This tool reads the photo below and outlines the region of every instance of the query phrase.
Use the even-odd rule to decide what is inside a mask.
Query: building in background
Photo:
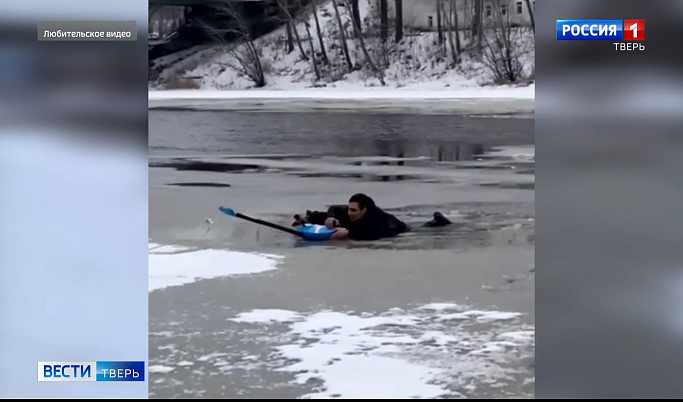
[[[405,28],[427,31],[437,31],[437,4],[439,0],[402,0],[403,24]],[[514,27],[531,27],[530,11],[525,0],[483,0],[482,17],[485,26],[487,19],[492,20],[496,15],[496,10]],[[462,30],[471,28],[475,5],[475,0],[440,0],[443,7],[445,13],[450,13],[451,7],[455,7],[455,13],[458,17],[458,27]],[[388,0],[389,12],[394,16],[394,1]],[[532,12],[535,7],[535,1],[530,1]]]

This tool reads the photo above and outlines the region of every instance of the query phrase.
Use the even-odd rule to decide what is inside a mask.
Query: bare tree
[[[351,60],[346,39],[346,36],[343,23],[338,9],[337,0],[332,0],[333,7],[335,12],[335,16],[337,21],[340,33],[340,37],[342,48],[345,58],[349,72],[353,70],[353,64]]]
[[[395,39],[396,43],[400,43],[403,38],[403,5],[402,7],[403,1],[401,0],[395,0],[395,14],[396,18],[395,35]]]
[[[314,46],[312,36],[310,30],[310,25],[308,21],[305,21],[306,32],[307,32],[310,49],[311,55],[311,60],[314,72],[316,76],[316,80],[320,80],[321,77],[319,69],[317,64],[315,47]]]
[[[359,0],[351,0],[352,19],[353,21],[354,26],[358,26],[359,28],[357,32],[361,34],[362,34],[361,23],[360,11],[359,6]],[[355,29],[354,32],[356,32]],[[348,5],[348,0],[347,3]]]
[[[442,9],[444,13],[444,18],[447,22],[448,28],[448,43],[451,51],[452,63],[453,67],[458,63],[459,59],[459,52],[456,48],[454,36],[453,10],[454,6],[454,0],[449,0],[449,9],[447,13],[444,6]],[[457,36],[457,31],[455,33]]]
[[[388,36],[388,4],[387,0],[379,0],[380,16],[380,38],[382,43],[386,43]]]
[[[530,17],[530,21],[532,28],[532,29],[535,34],[535,14],[534,16],[535,10],[532,8],[530,0],[525,0],[527,7],[528,12]]]
[[[388,4],[387,0],[376,0],[372,1],[365,19],[366,27],[364,33],[364,38],[370,47],[369,52],[373,57],[377,67],[381,70],[385,69],[389,63],[388,59],[389,47],[387,42],[389,25]],[[379,41],[374,39],[378,32],[379,36]]]
[[[278,6],[285,16],[292,30],[301,54],[301,56],[304,60],[308,60],[308,56],[307,56],[305,51],[300,37],[296,25],[296,21],[290,10],[290,0],[278,0]]]
[[[360,26],[356,20],[353,16],[352,17],[354,31],[356,36],[359,40],[360,46],[363,53],[366,61],[370,67],[375,76],[380,82],[382,85],[386,85],[386,84],[382,76],[382,73],[377,67],[369,53],[362,34]],[[345,0],[348,9],[352,0]]]
[[[389,58],[388,39],[389,31],[388,0],[379,0],[379,16],[380,24],[379,28],[380,34],[380,40],[382,63],[385,69],[389,64]]]
[[[324,63],[329,64],[329,59],[327,55],[326,48],[324,42],[322,33],[317,12],[317,6],[315,0],[312,4],[312,11],[315,21],[317,34],[322,55]]]
[[[444,43],[444,39],[442,21],[442,11],[443,5],[442,0],[437,0],[437,21],[438,41],[439,45],[445,44]]]
[[[480,25],[482,21],[482,16],[483,0],[474,0],[474,8],[472,17],[471,24],[472,37],[476,37],[480,28]]]
[[[263,65],[261,61],[259,52],[255,45],[247,22],[243,15],[235,9],[232,3],[226,2],[219,5],[218,15],[226,16],[232,23],[230,27],[226,29],[219,29],[208,24],[200,20],[195,21],[206,34],[217,42],[223,44],[226,48],[233,60],[225,61],[224,66],[234,71],[238,74],[245,77],[255,84],[256,87],[262,87],[266,85],[266,80]],[[226,39],[227,34],[234,36],[235,40],[229,43]]]
[[[483,23],[483,0],[474,0],[474,14],[472,18],[471,29],[472,27],[472,33],[471,37],[473,43],[476,37],[476,44],[475,48],[480,51],[481,47],[483,29],[482,25]]]
[[[472,0],[463,0],[464,7],[463,14],[463,21],[466,21],[472,24],[474,19],[473,14],[473,5]],[[470,29],[464,29],[464,36],[465,40],[471,43],[472,33],[472,27],[470,24]]]
[[[288,20],[286,23],[286,28],[287,48],[287,53],[291,53],[294,49],[294,40],[292,27],[292,23]]]
[[[456,49],[458,54],[462,52],[461,42],[460,40],[459,17],[457,9],[457,5],[456,0],[450,0],[450,9],[452,16],[454,22],[452,27],[455,32],[455,39]]]
[[[488,28],[488,32],[483,41],[484,47],[482,53],[484,63],[494,77],[494,80],[500,83],[512,83],[517,82],[523,79],[523,72],[524,66],[521,60],[526,53],[533,50],[521,46],[522,41],[518,41],[523,33],[521,29],[515,29],[510,22],[509,13],[502,14],[500,7],[493,7],[491,22]]]

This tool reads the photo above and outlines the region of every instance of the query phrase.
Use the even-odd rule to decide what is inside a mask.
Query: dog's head
[[[294,215],[294,221],[291,226],[300,226],[305,224],[309,224],[324,225],[327,215],[325,212],[307,210],[304,216],[298,214]]]
[[[305,215],[302,219],[301,215],[297,214],[293,217],[294,220],[292,224],[292,226],[296,227],[301,226],[307,223],[308,223],[305,218]]]

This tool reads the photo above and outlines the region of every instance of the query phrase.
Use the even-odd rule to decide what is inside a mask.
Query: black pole
[[[302,233],[292,229],[275,224],[258,219],[247,216],[240,213],[236,213],[235,216],[236,217],[258,224],[270,227],[274,229],[283,231],[303,238],[305,235]]]

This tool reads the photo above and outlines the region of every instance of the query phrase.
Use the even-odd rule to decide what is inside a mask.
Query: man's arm
[[[345,205],[333,205],[328,208],[327,215],[328,217],[325,221],[325,226],[329,229],[336,227],[347,227],[348,223],[348,207]]]
[[[332,235],[330,239],[333,240],[344,240],[349,238],[349,233],[347,229],[342,228],[338,228]]]
[[[341,225],[339,221],[335,218],[333,217],[329,217],[325,220],[324,225],[327,229],[333,229],[336,227],[340,227]]]
[[[350,240],[367,241],[371,241],[378,240],[382,237],[379,228],[371,225],[367,225],[349,232],[348,236]]]

